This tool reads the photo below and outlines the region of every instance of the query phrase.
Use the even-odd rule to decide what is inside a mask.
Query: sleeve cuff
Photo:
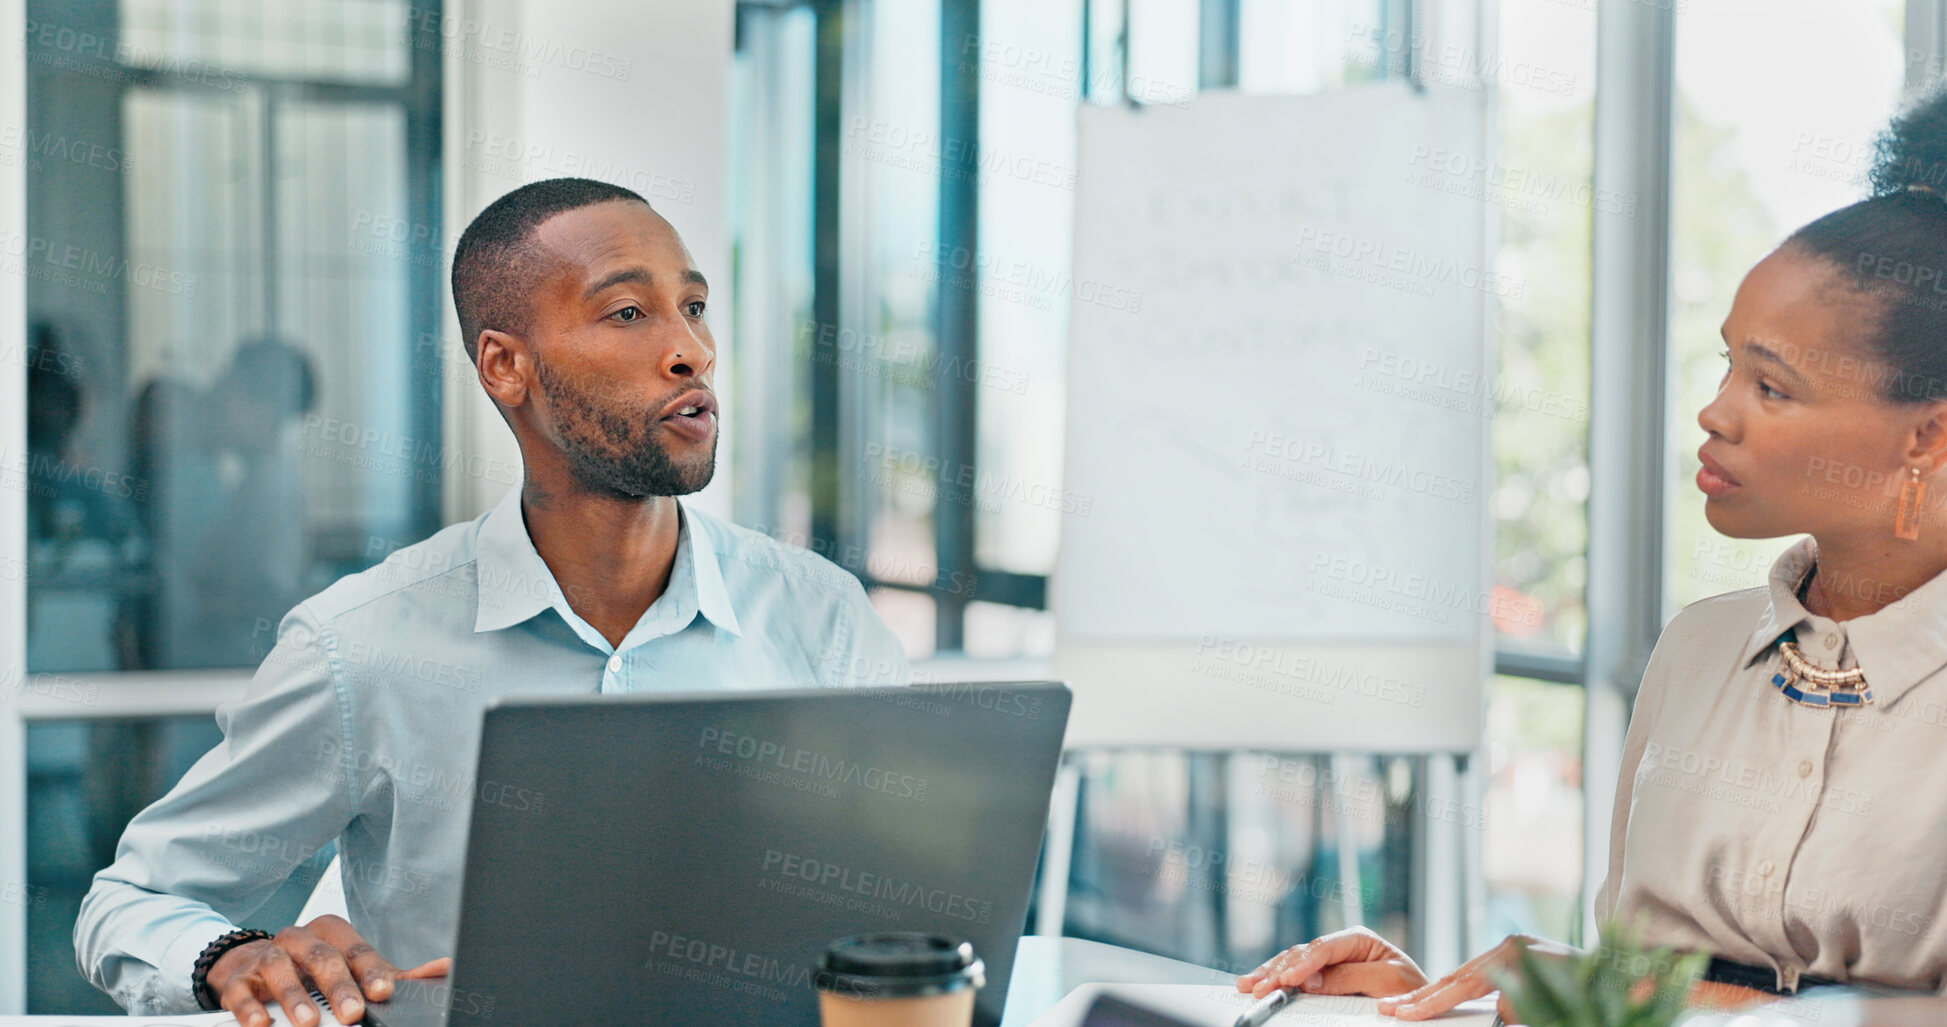
[[[197,959],[211,942],[237,928],[220,918],[209,918],[182,932],[164,951],[154,990],[150,997],[159,1007],[144,1011],[150,1014],[163,1013],[172,1014],[202,1011],[192,992],[192,977]]]

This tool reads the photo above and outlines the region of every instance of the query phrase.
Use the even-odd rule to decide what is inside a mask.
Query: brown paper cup
[[[970,944],[934,935],[905,932],[853,936],[831,944],[816,974],[823,1027],[970,1027],[977,990],[984,985],[984,964],[974,954]]]
[[[952,993],[904,998],[854,998],[828,992],[819,993],[822,1027],[970,1027],[974,1006],[975,991],[971,988]]]

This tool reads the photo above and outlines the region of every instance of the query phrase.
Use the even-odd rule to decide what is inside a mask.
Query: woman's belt
[[[1776,995],[1794,994],[1778,987],[1776,971],[1772,968],[1749,965],[1714,957],[1710,961],[1703,975],[1705,981],[1727,984]],[[1844,983],[1831,979],[1803,973],[1798,979],[1797,992],[1816,987],[1838,986]]]

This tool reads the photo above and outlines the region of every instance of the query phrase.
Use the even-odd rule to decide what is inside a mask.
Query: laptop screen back
[[[451,1024],[564,1022],[818,1024],[813,968],[832,939],[880,931],[926,931],[971,941],[988,968],[975,1023],[998,1024],[1032,883],[1069,704],[1065,686],[935,684],[917,688],[508,701],[486,712],[452,989]]]

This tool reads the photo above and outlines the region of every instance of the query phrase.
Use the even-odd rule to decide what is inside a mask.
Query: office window
[[[1197,92],[1200,60],[1196,6],[1152,1],[1123,6],[1091,0],[1055,3],[903,4],[854,0],[812,5],[740,4],[736,136],[744,160],[738,189],[740,399],[736,516],[826,555],[863,578],[878,609],[917,657],[943,650],[992,657],[1048,655],[1055,632],[1044,607],[1061,525],[1062,403],[1075,181],[1075,111],[1080,102],[1182,104]],[[1402,75],[1408,46],[1385,52],[1385,30],[1400,23],[1378,0],[1350,1],[1303,20],[1265,3],[1238,7],[1242,38],[1319,31],[1316,49],[1296,72],[1259,45],[1251,89],[1278,91]],[[1473,29],[1472,6],[1457,3],[1424,25],[1432,40]]]
[[[1499,66],[1500,136],[1495,166],[1471,173],[1459,185],[1476,190],[1499,214],[1497,270],[1522,286],[1502,297],[1496,311],[1498,373],[1492,390],[1480,398],[1483,412],[1493,420],[1496,479],[1490,499],[1495,526],[1495,586],[1512,598],[1497,626],[1501,647],[1568,658],[1580,653],[1586,628],[1584,601],[1587,535],[1591,225],[1595,210],[1624,212],[1637,198],[1597,196],[1592,189],[1595,12],[1546,0],[1510,0],[1501,5]]]
[[[1018,575],[1017,580],[1044,580],[1053,570],[1061,526],[1065,341],[1074,289],[1070,271],[1076,178],[1076,110],[1081,97],[1082,5],[1078,0],[1052,4],[983,3],[976,60],[979,73],[979,141],[984,156],[977,197],[980,269],[963,287],[977,290],[975,395],[975,488],[955,496],[971,506],[974,560],[981,573]],[[1031,606],[980,602],[966,609],[963,648],[971,655],[1047,655],[1054,645],[1052,616]]]
[[[734,514],[739,523],[811,549],[810,367],[858,356],[858,346],[840,347],[835,326],[828,338],[812,320],[813,140],[816,101],[817,21],[809,6],[786,8],[739,6],[731,89],[730,219],[736,257],[734,271],[741,286],[734,290],[735,414],[725,425],[742,457],[732,463]]]
[[[740,182],[733,221],[738,251],[740,378],[739,450],[747,456],[734,499],[737,519],[825,556],[861,577],[879,611],[915,656],[933,653],[945,624],[948,648],[959,648],[960,613],[979,578],[971,565],[942,566],[940,535],[973,514],[964,504],[943,500],[941,392],[955,387],[968,363],[940,353],[936,306],[942,290],[970,296],[974,274],[966,246],[944,242],[939,234],[942,169],[970,156],[971,128],[947,138],[940,99],[942,16],[937,5],[845,3],[794,7],[740,4],[733,140],[741,153],[774,155],[777,160]],[[776,357],[757,368],[752,353]]]
[[[198,63],[257,78],[404,86],[412,76],[412,49],[407,20],[414,14],[407,0],[317,0],[291,5],[211,0],[120,0],[119,42],[126,48],[122,60],[131,66],[162,68],[173,64]]]
[[[807,456],[762,489],[759,522],[806,524],[807,538],[867,577],[875,599],[915,654],[1036,655],[1053,645],[1044,598],[1060,517],[949,484],[957,470],[980,482],[1059,485],[1066,295],[1008,286],[994,268],[1030,268],[1027,281],[1058,281],[1068,269],[1073,193],[1006,167],[1073,169],[1076,104],[1183,102],[1205,88],[1298,93],[1411,74],[1441,87],[1492,90],[1500,123],[1492,161],[1428,183],[1477,196],[1497,220],[1496,273],[1523,285],[1495,309],[1496,378],[1474,398],[1494,437],[1494,576],[1500,673],[1491,681],[1483,780],[1485,905],[1475,945],[1517,930],[1579,940],[1584,818],[1606,815],[1608,796],[1585,797],[1582,784],[1589,489],[1591,246],[1594,215],[1633,217],[1645,197],[1608,195],[1593,188],[1596,5],[1543,0],[1504,0],[1488,9],[1462,1],[1337,0],[1319,4],[983,0],[975,40],[949,4],[901,8],[859,0],[788,14],[747,4],[747,22],[806,22],[792,60],[842,67],[799,123],[845,147],[826,184],[838,213],[819,213],[817,189],[790,186],[802,267],[786,294],[815,312],[822,286],[834,324],[796,335],[824,342],[837,373],[822,407],[815,362],[796,369]],[[1710,534],[1685,483],[1694,466],[1694,414],[1717,380],[1715,329],[1743,272],[1791,228],[1858,195],[1868,138],[1891,110],[1902,70],[1900,0],[1878,0],[1841,11],[1809,1],[1695,0],[1679,6],[1670,411],[1673,473],[1665,560],[1670,598],[1679,603],[1758,581],[1781,543],[1731,543]],[[1207,960],[1247,962],[1300,934],[1360,916],[1346,901],[1301,904],[1282,891],[1268,905],[1212,897],[1237,882],[1169,883],[1149,846],[1222,846],[1342,881],[1336,826],[1288,836],[1301,811],[1242,797],[1253,785],[1206,756],[1116,754],[1088,764],[1070,929]],[[1352,845],[1369,923],[1412,912],[1385,884],[1410,828],[1403,824]],[[954,81],[973,56],[977,79],[975,128],[955,122]],[[1422,767],[1378,761],[1360,770],[1391,787],[1415,788]],[[978,154],[971,227],[964,220],[954,154]],[[819,433],[833,439],[838,487],[820,499]],[[957,356],[979,371],[969,386],[940,371]],[[970,454],[951,420],[970,409],[975,430]],[[1230,53],[1206,37],[1212,26],[1234,25]],[[972,293],[972,315],[940,314]],[[956,349],[970,320],[975,350]],[[819,218],[836,241],[821,250]],[[913,364],[933,370],[914,387]]]
[[[28,499],[28,664],[37,686],[76,700],[82,719],[36,722],[28,730],[29,1011],[113,1012],[113,1004],[77,975],[70,939],[76,906],[132,815],[168,788],[216,736],[209,718],[117,717],[92,673],[166,670],[237,674],[260,663],[285,612],[305,597],[440,527],[440,417],[439,6],[402,0],[337,0],[299,5],[143,0],[33,0],[27,5],[25,158],[28,219],[21,242],[30,332],[27,452],[0,455]],[[176,678],[134,677],[162,690]]]
[[[1370,30],[1384,23],[1384,0],[1346,0],[1309,4],[1293,4],[1277,0],[1239,0],[1238,88],[1249,93],[1292,93],[1315,92],[1381,77],[1387,72],[1377,50],[1370,47]]]
[[[1298,23],[1271,4],[1233,5],[1244,39],[1275,31],[1321,33],[1297,72],[1259,46],[1251,82],[1199,86],[1206,58],[1194,4],[1132,3],[1126,33],[1120,4],[1089,1],[898,5],[862,1],[800,6],[739,6],[738,151],[787,171],[741,179],[738,202],[740,402],[764,406],[738,439],[742,454],[767,454],[736,494],[738,519],[827,554],[864,578],[876,604],[915,655],[1034,656],[1051,652],[1055,628],[1043,607],[1061,524],[1060,512],[1030,498],[1059,492],[1078,104],[1184,102],[1202,87],[1287,92],[1403,75],[1413,52],[1477,27],[1471,4],[1443,4],[1413,45],[1385,46],[1402,14],[1378,3],[1348,2]],[[1404,934],[1412,914],[1413,798],[1424,785],[1425,761],[1407,758],[1123,753],[1090,758],[1068,930],[1225,965],[1258,958],[1303,933],[1360,921]],[[1182,861],[1187,852],[1228,852],[1269,868],[1267,879],[1248,884]],[[754,354],[775,354],[783,317],[792,318],[791,367],[751,369]]]
[[[1717,534],[1704,519],[1702,497],[1693,482],[1704,434],[1695,417],[1714,394],[1725,367],[1719,330],[1745,273],[1793,230],[1826,213],[1864,197],[1873,139],[1897,108],[1902,87],[1904,3],[1899,0],[1865,0],[1839,8],[1809,0],[1695,0],[1678,19],[1671,277],[1669,457],[1665,567],[1667,614],[1704,597],[1764,584],[1772,561],[1795,540],[1733,540]]]
[[[1129,23],[1124,27],[1127,76],[1123,83],[1125,97],[1138,103],[1181,102],[1193,96],[1200,81],[1200,4],[1165,0],[1131,0],[1125,6]],[[1091,8],[1109,17],[1115,5],[1095,2]]]
[[[1499,53],[1480,62],[1496,79],[1500,121],[1497,153],[1491,166],[1447,179],[1448,187],[1471,189],[1493,206],[1500,224],[1496,271],[1521,286],[1502,297],[1496,311],[1497,371],[1493,387],[1478,398],[1483,416],[1492,417],[1495,480],[1488,498],[1495,527],[1494,589],[1505,597],[1496,626],[1500,648],[1572,669],[1584,646],[1587,538],[1591,228],[1595,212],[1620,213],[1634,198],[1600,196],[1592,189],[1595,11],[1545,0],[1504,0],[1499,9]],[[1489,683],[1482,858],[1487,903],[1474,943],[1484,947],[1515,931],[1568,940],[1578,937],[1585,797],[1581,777],[1584,693],[1571,670],[1552,682],[1499,675]]]
[[[856,442],[841,438],[838,475],[858,519],[851,525],[864,547],[863,574],[874,588],[874,603],[915,654],[929,654],[938,646],[939,600],[946,591],[936,543],[941,520],[959,511],[942,509],[942,485],[949,473],[938,416],[943,370],[935,321],[936,304],[943,292],[967,293],[975,273],[967,247],[940,238],[941,183],[973,140],[945,126],[939,90],[942,72],[941,7],[931,4],[878,3],[859,8],[859,91],[846,99],[855,112],[845,132],[840,219],[845,258],[853,258],[858,293],[840,300],[840,327],[855,323],[864,338],[879,343],[878,374],[846,375],[840,396],[856,416]]]

